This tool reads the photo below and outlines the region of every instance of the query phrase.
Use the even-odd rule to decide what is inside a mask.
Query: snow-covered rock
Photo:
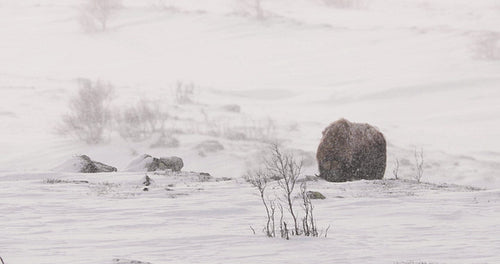
[[[127,167],[127,171],[152,171],[165,170],[180,171],[184,165],[183,160],[179,157],[174,156],[170,157],[166,157],[156,158],[151,156],[147,154],[143,154],[133,160]]]
[[[54,169],[55,171],[66,172],[95,173],[104,172],[116,172],[117,170],[115,167],[99,162],[91,160],[87,155],[78,155],[80,156],[75,156],[68,160],[63,163],[55,168]]]
[[[173,171],[179,171],[183,168],[184,164],[182,159],[180,157],[172,156],[170,157],[162,157],[158,160],[160,160],[160,168],[163,169],[162,164],[167,168],[164,169],[170,169]]]
[[[113,259],[113,263],[116,264],[152,264],[149,262],[140,261],[136,260],[124,259],[120,259],[116,258],[117,259]]]
[[[317,191],[307,191],[307,193],[306,193],[308,198],[311,199],[326,199],[326,197],[321,193]]]

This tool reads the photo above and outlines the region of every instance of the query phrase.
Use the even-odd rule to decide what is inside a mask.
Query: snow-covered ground
[[[353,7],[326,6],[322,0],[262,0],[265,20],[257,20],[246,6],[237,0],[124,1],[124,7],[111,17],[106,32],[85,33],[80,23],[81,1],[33,0],[0,0],[0,186],[0,256],[8,263],[111,263],[114,258],[139,260],[154,263],[302,263],[306,262],[363,263],[499,263],[500,246],[500,139],[500,4],[494,0],[469,1],[455,0],[376,0],[328,1],[338,3],[357,2]],[[260,155],[267,139],[275,139],[306,158],[305,174],[317,174],[314,156],[323,128],[340,117],[376,125],[384,134],[388,143],[388,164],[384,181],[342,183],[312,182],[310,187],[323,193],[328,199],[315,202],[319,226],[331,226],[327,238],[266,239],[259,231],[266,221],[255,189],[241,179],[251,161]],[[55,132],[78,86],[77,78],[100,79],[111,83],[115,90],[112,107],[117,110],[143,99],[160,103],[176,118],[167,121],[179,142],[179,147],[153,147],[158,135],[144,141],[127,141],[114,132],[106,134],[107,142],[90,146]],[[232,178],[228,181],[201,181],[195,178],[152,175],[158,185],[145,192],[140,187],[144,173],[123,172],[132,159],[143,152],[156,156],[178,156],[184,158],[184,171],[208,172],[216,178]],[[78,153],[117,167],[118,173],[92,175],[52,170]],[[176,82],[194,83],[193,104],[176,103]],[[424,184],[413,183],[415,149],[423,149],[425,160]],[[218,141],[224,149],[204,150],[200,143]],[[391,180],[395,159],[400,160],[399,181]],[[244,131],[248,139],[230,137],[230,132]],[[228,106],[240,105],[241,111],[228,110]],[[258,231],[254,236],[249,225]]]
[[[314,201],[317,223],[323,230],[330,226],[327,238],[294,238],[288,240],[266,238],[259,230],[264,223],[263,210],[255,190],[241,180],[206,182],[191,178],[160,175],[150,175],[155,182],[148,192],[142,191],[142,175],[133,173],[117,173],[110,175],[94,175],[47,173],[4,173],[0,178],[3,187],[0,196],[2,210],[2,253],[9,263],[111,263],[112,259],[129,259],[158,263],[302,263],[308,262],[331,263],[435,263],[497,263],[500,247],[498,236],[500,190],[478,190],[454,186],[419,184],[403,181],[364,181],[341,184],[334,184],[321,181],[310,183],[310,189],[322,192],[328,199]],[[67,182],[47,183],[56,178]],[[251,230],[251,226],[257,231],[255,236]],[[83,179],[90,183],[78,183]]]

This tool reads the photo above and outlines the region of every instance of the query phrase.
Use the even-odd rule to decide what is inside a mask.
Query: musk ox
[[[365,179],[370,180],[383,178],[386,166],[386,142],[383,134],[369,124],[352,123],[345,119],[341,119],[329,125],[323,132],[323,135],[317,151],[317,158],[319,169],[320,177],[332,182],[341,182]]]

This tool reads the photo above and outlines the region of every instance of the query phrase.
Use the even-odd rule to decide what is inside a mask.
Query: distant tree
[[[262,0],[252,0],[252,6],[254,10],[256,17],[260,20],[264,19],[264,11],[262,7]]]
[[[109,19],[111,18],[118,9],[122,7],[122,0],[84,0],[86,1],[81,10],[80,24],[81,24],[85,31],[96,31],[99,27],[101,31],[106,31],[107,29]]]
[[[263,20],[265,17],[265,13],[263,8],[262,5],[263,0],[238,0],[240,4],[240,7],[245,14],[253,16],[259,20]]]
[[[79,88],[78,92],[70,101],[69,105],[70,109],[69,113],[63,116],[62,123],[58,131],[65,135],[73,135],[89,144],[96,144],[102,142],[104,138],[104,131],[111,126],[112,117],[110,107],[110,103],[112,99],[113,87],[108,83],[100,81],[93,82],[87,79],[81,79],[79,82]]]
[[[477,37],[476,41],[475,46],[473,46],[475,54],[477,59],[488,60],[500,60],[500,33],[484,33]]]

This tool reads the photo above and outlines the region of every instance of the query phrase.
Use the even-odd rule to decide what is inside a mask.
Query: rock
[[[97,166],[95,165],[89,157],[85,155],[81,155],[81,156],[76,157],[80,159],[80,162],[81,168],[79,172],[86,173],[96,173],[98,170]]]
[[[181,170],[184,164],[182,159],[178,157],[172,156],[174,157],[166,157],[156,158],[151,156],[147,154],[145,154],[138,157],[131,162],[127,168],[128,171],[149,171],[147,172],[162,170],[171,170],[176,172]]]
[[[226,181],[230,181],[233,179],[229,177],[222,177],[220,178],[215,178],[216,183],[217,182]]]
[[[386,166],[386,142],[383,134],[369,124],[352,123],[345,119],[341,119],[331,124],[323,131],[323,135],[317,151],[317,159],[320,173],[319,177],[332,182],[341,182],[365,179],[369,180],[376,179],[382,179],[384,175]]]
[[[311,175],[307,175],[302,178],[298,179],[297,182],[306,182],[313,181],[315,182],[322,178],[317,177],[319,176]]]
[[[176,148],[180,146],[180,143],[178,139],[172,136],[160,136],[157,141],[150,145],[151,148]]]
[[[152,180],[148,175],[144,175],[146,176],[142,179],[142,184],[147,187],[147,186],[151,186],[150,185],[154,184],[154,180]]]
[[[167,168],[167,166],[158,158],[152,157],[152,161],[147,164],[146,163],[146,168],[148,172],[160,170],[166,170]]]
[[[224,135],[227,139],[232,140],[238,141],[243,140],[247,140],[248,138],[248,137],[245,133],[233,130],[229,130],[224,132]]]
[[[326,197],[322,194],[320,192],[314,191],[307,191],[307,193],[306,194],[309,199],[326,199]]]
[[[208,173],[204,172],[200,172],[198,175],[199,179],[199,181],[203,182],[207,182],[212,180],[214,178]]]
[[[177,172],[182,170],[184,164],[182,159],[179,157],[173,156],[171,157],[161,157],[160,160],[165,165],[167,169],[172,169],[170,170]]]
[[[152,264],[149,262],[147,262],[135,260],[125,259],[121,259],[115,258],[114,260],[113,258],[113,263],[118,264]]]
[[[110,166],[100,162],[94,161],[92,161],[97,168],[97,172],[116,172],[117,170],[117,168]]]
[[[199,155],[201,156],[205,156],[206,153],[212,153],[224,150],[224,147],[219,141],[215,140],[207,140],[198,144],[195,148],[199,151]]]
[[[54,169],[54,170],[64,172],[72,172],[89,173],[112,172],[116,172],[117,170],[115,167],[107,165],[103,163],[91,160],[91,158],[86,155],[78,155],[80,156],[75,156]]]
[[[227,104],[229,105],[225,105],[221,108],[228,112],[240,113],[241,111],[241,107],[239,105],[235,104]]]

